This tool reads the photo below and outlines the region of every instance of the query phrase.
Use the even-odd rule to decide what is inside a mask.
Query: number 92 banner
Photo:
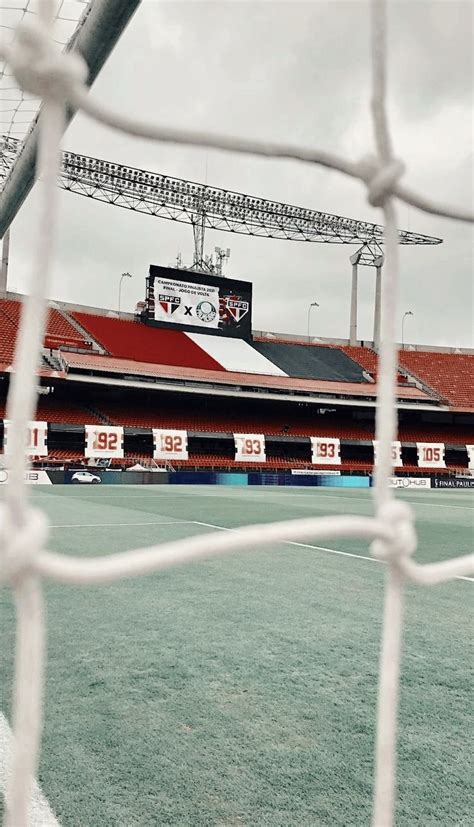
[[[176,459],[181,460],[188,460],[187,431],[183,430],[153,429],[154,452],[153,456],[155,459],[168,460]]]
[[[265,438],[263,434],[240,434],[234,433],[235,449],[235,461],[250,462],[260,462],[262,463],[266,461],[265,444]]]
[[[340,451],[340,440],[337,438],[333,438],[311,437],[312,455],[312,463],[318,465],[337,465],[341,464]]]
[[[85,456],[89,458],[124,458],[123,440],[124,428],[119,426],[85,425]]]

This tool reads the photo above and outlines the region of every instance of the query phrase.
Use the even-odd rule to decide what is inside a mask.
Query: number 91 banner
[[[341,464],[340,451],[340,440],[337,438],[333,438],[311,437],[312,455],[312,463],[318,465],[337,465]]]
[[[265,438],[263,434],[238,434],[234,434],[235,448],[235,461],[248,462],[266,462],[265,443]]]
[[[445,467],[445,443],[421,443],[417,442],[418,462],[418,466],[428,468],[430,467],[435,468]]]
[[[119,426],[85,425],[85,456],[89,458],[124,458],[123,437],[124,431],[123,427]]]
[[[168,460],[176,459],[181,460],[188,460],[187,431],[181,430],[153,429],[154,452],[153,455],[154,459]]]
[[[48,455],[47,438],[47,422],[30,421],[28,424],[25,439],[25,453],[29,456],[44,457]],[[10,421],[4,420],[4,454],[11,453],[8,436],[9,435]]]

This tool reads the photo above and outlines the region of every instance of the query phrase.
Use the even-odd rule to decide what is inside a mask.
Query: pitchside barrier
[[[244,472],[178,471],[174,472],[160,471],[124,471],[92,468],[65,471],[56,469],[30,470],[25,473],[25,483],[37,485],[75,485],[84,487],[97,484],[106,485],[207,485],[230,486],[293,486],[352,489],[357,488],[371,488],[374,484],[374,476],[345,475],[338,472],[292,471],[288,473],[282,472]],[[450,477],[429,476],[425,477],[389,477],[389,487],[402,490],[410,489],[419,491],[428,490],[463,489],[474,488],[474,477]],[[0,485],[5,485],[9,479],[9,472],[5,469],[0,469]]]

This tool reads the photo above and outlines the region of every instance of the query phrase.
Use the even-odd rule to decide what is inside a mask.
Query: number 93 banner
[[[250,462],[260,462],[262,463],[266,461],[265,444],[265,438],[263,434],[240,434],[234,433],[235,449],[235,461]]]
[[[337,438],[333,438],[311,437],[312,455],[312,463],[318,465],[341,465],[340,450],[340,440]]]
[[[183,430],[153,429],[154,451],[153,457],[156,459],[167,460],[177,459],[180,460],[188,460],[187,431]]]
[[[124,429],[120,426],[85,425],[85,456],[91,458],[124,458],[123,438]]]

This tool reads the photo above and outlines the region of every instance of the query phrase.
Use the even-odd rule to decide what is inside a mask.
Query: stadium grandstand
[[[138,315],[54,303],[50,307],[41,363],[37,368],[41,389],[35,420],[47,423],[47,456],[32,456],[35,467],[82,468],[97,461],[85,456],[86,425],[123,428],[123,450],[120,456],[109,458],[110,467],[126,469],[139,463],[143,468],[155,468],[153,429],[187,432],[187,456],[166,462],[167,469],[287,472],[322,469],[343,474],[372,475],[374,463],[374,430],[378,356],[372,342],[351,345],[341,340],[306,341],[289,336],[255,331],[250,341],[146,325]],[[409,345],[399,352],[398,399],[400,458],[396,475],[426,475],[426,468],[419,465],[419,444],[445,445],[445,455],[435,453],[429,471],[442,475],[469,473],[468,445],[474,444],[474,353]],[[21,315],[21,303],[16,295],[0,300],[0,418],[3,422],[14,349]],[[234,434],[260,434],[266,445],[260,461],[254,457],[236,460]],[[324,456],[320,464],[312,453],[311,437],[339,441],[333,464]]]

